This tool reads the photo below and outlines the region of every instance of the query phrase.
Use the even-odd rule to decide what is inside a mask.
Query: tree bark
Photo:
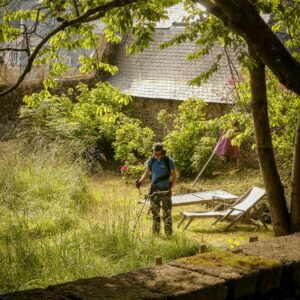
[[[228,26],[243,37],[256,55],[260,58],[263,63],[268,66],[282,84],[283,84],[289,89],[300,95],[300,64],[288,51],[277,37],[272,31],[268,24],[266,24],[259,14],[255,6],[248,0],[195,0],[193,1],[201,3],[208,8],[209,11],[224,22],[224,24]]]
[[[275,236],[285,235],[289,234],[289,216],[284,191],[276,165],[273,149],[268,114],[267,96],[266,89],[265,66],[258,58],[253,50],[249,46],[249,54],[256,62],[256,66],[249,68],[251,89],[251,108],[254,124],[255,135],[258,157],[261,171],[267,192],[270,209],[272,223]]]
[[[300,230],[300,115],[299,113],[298,120],[297,130],[296,132],[294,150],[292,178],[291,189],[292,187],[291,196],[291,205],[290,209],[291,219],[291,231],[294,232],[299,232]]]

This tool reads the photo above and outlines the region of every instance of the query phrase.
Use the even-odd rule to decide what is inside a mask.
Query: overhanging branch
[[[29,57],[25,68],[15,84],[9,88],[1,92],[0,93],[0,97],[5,95],[14,90],[22,83],[26,76],[31,70],[34,60],[42,48],[50,39],[52,37],[59,32],[62,31],[68,27],[77,25],[82,23],[89,19],[94,15],[97,15],[97,18],[101,18],[109,11],[115,8],[122,7],[136,2],[139,0],[114,0],[109,2],[87,10],[84,14],[70,20],[65,20],[57,27],[46,35],[36,47]]]
[[[255,6],[250,1],[244,0],[196,0],[194,1],[207,7],[208,10],[218,18],[223,21],[224,24],[228,26],[243,37],[251,47],[256,54],[270,69],[282,84],[283,84],[289,89],[300,95],[300,63],[294,58],[292,56],[273,32],[269,26],[264,22]]]

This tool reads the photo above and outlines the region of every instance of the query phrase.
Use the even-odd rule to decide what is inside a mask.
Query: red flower
[[[122,165],[121,167],[120,165],[120,170],[122,173],[128,170],[128,166],[124,165]]]

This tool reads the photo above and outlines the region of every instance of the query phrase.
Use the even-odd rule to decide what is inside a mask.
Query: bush
[[[140,178],[145,171],[145,166],[142,164],[138,164],[140,165],[129,165],[125,172],[124,171],[123,175],[125,178],[136,179]]]
[[[268,112],[270,128],[272,137],[272,141],[276,158],[282,167],[288,170],[291,166],[293,155],[293,150],[295,134],[295,129],[297,125],[300,107],[300,100],[299,96],[287,89],[271,74],[267,72],[266,80],[268,99]],[[216,120],[219,124],[220,128],[231,128],[232,124],[235,124],[234,133],[231,134],[233,143],[241,147],[246,144],[251,144],[246,151],[255,150],[256,146],[254,136],[254,129],[250,106],[251,96],[250,81],[248,72],[241,77],[242,80],[237,84],[237,89],[240,97],[236,99],[235,105],[231,112],[223,116]]]
[[[124,118],[123,108],[132,100],[129,96],[125,95],[113,88],[110,84],[99,82],[94,88],[89,89],[87,85],[82,83],[78,84],[75,91],[71,89],[68,91],[68,95],[52,95],[47,89],[23,98],[27,105],[22,107],[20,111],[20,116],[22,123],[23,131],[23,135],[31,139],[38,137],[42,137],[48,141],[57,141],[61,140],[73,143],[73,151],[78,155],[84,153],[88,153],[92,156],[96,153],[97,159],[103,158],[103,153],[110,151],[105,151],[111,144],[115,137],[118,121]]]
[[[100,167],[96,162],[114,158],[122,162],[127,161],[132,164],[142,161],[149,155],[154,135],[153,131],[148,128],[141,128],[139,120],[131,118],[125,114],[124,108],[129,104],[131,98],[115,89],[108,83],[100,83],[96,84],[95,88],[89,89],[87,85],[82,83],[78,84],[75,91],[71,89],[68,91],[68,95],[53,95],[47,90],[42,91],[25,97],[24,100],[27,105],[22,107],[20,111],[20,116],[22,123],[22,135],[26,137],[35,144],[36,140],[43,139],[46,143],[53,142],[63,142],[73,146],[71,148],[75,157],[83,157],[88,163],[91,169],[95,171]]]
[[[144,163],[149,156],[151,152],[151,148],[153,144],[154,133],[151,129],[147,127],[143,128],[139,125],[142,123],[138,120],[129,119],[125,119],[118,129],[116,131],[116,138],[113,144],[115,151],[115,159],[123,163],[123,166],[120,167],[122,174],[125,178],[136,179],[140,177],[144,173],[145,169]]]
[[[199,142],[199,145],[195,145],[194,152],[191,158],[192,168],[192,169],[196,171],[200,171],[206,163],[212,154],[212,152],[216,145],[216,139],[211,137],[202,137]],[[205,169],[204,174],[211,174],[217,167],[219,168],[221,161],[218,157],[214,156],[213,158]]]
[[[206,104],[201,100],[189,99],[179,106],[179,114],[174,117],[174,130],[169,132],[165,138],[164,143],[169,154],[176,162],[177,169],[184,175],[197,172],[202,165],[204,164],[211,154],[217,141],[217,126],[211,121],[206,120],[203,110]],[[165,120],[165,115],[163,115],[163,116]]]
[[[144,162],[146,158],[148,158],[151,152],[151,148],[153,143],[154,133],[150,128],[143,128],[140,126],[141,122],[137,120],[126,118],[119,127],[116,131],[116,136],[115,140],[113,144],[115,151],[115,158],[120,161],[126,161],[130,166],[139,162]]]

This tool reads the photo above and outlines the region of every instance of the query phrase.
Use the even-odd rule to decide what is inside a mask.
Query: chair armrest
[[[214,199],[227,200],[228,200],[228,197],[223,196],[225,197],[221,196],[223,195],[213,195],[212,198]]]
[[[221,208],[223,208],[224,204],[225,203],[219,202],[213,202],[213,207],[212,211],[216,211]],[[216,204],[218,205],[215,205]]]
[[[232,204],[224,202],[215,202],[215,201],[212,203],[216,203],[218,205],[227,206],[228,207],[232,206]]]
[[[231,207],[232,204],[226,203],[224,199],[224,202],[221,202],[215,201],[213,198],[212,203],[212,207],[213,207],[212,211],[215,211],[221,208],[223,209],[224,207],[228,208]]]

